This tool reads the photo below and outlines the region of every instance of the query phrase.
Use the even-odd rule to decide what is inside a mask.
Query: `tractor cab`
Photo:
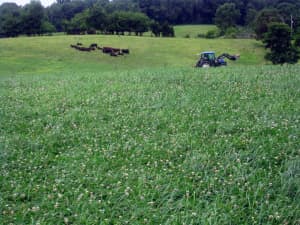
[[[208,51],[200,53],[200,58],[196,66],[197,67],[208,67],[217,66],[215,65],[216,63],[216,59],[215,52],[211,51]]]
[[[216,56],[215,58],[215,52],[211,51],[209,52],[202,52],[201,54],[201,58],[209,61],[215,61]]]

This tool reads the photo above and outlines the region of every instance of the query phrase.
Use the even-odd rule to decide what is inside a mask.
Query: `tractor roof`
[[[215,54],[215,52],[213,51],[204,51],[206,52],[201,52],[201,54]]]

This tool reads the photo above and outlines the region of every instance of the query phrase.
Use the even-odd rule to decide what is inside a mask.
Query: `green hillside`
[[[125,36],[110,36],[89,35],[85,36],[63,36],[41,37],[23,37],[12,39],[0,39],[0,47],[1,51],[0,58],[0,74],[44,73],[66,71],[89,71],[150,68],[157,67],[180,67],[189,68],[195,65],[198,58],[197,54],[202,51],[213,50],[218,54],[226,52],[233,54],[239,53],[242,57],[239,61],[232,63],[235,65],[260,65],[265,63],[263,58],[265,50],[260,43],[254,40],[243,40],[221,39],[214,40],[198,39],[166,38],[160,38]],[[70,48],[70,44],[75,44],[81,41],[86,47],[92,43],[96,43],[101,46],[110,46],[118,48],[129,48],[131,52],[129,56],[115,58],[103,54],[99,51],[91,52],[80,52]]]

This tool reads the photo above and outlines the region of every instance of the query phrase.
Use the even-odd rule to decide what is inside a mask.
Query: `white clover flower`
[[[66,217],[64,217],[64,223],[67,224],[69,223],[69,219]]]

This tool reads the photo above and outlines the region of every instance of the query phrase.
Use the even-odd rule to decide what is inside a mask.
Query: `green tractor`
[[[217,57],[215,56],[215,52],[211,51],[206,51],[208,52],[203,52],[200,54],[200,58],[197,63],[195,67],[201,67],[206,68],[211,67],[226,66],[227,64],[227,63],[224,58],[227,58],[234,61],[238,59],[239,59],[240,56],[238,55],[229,55],[228,53],[224,53],[221,55]]]

